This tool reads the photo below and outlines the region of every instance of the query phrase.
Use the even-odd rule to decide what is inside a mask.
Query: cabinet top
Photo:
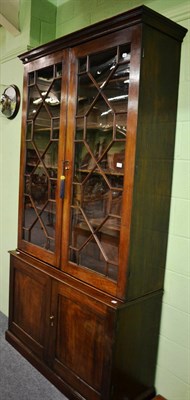
[[[95,39],[109,33],[142,23],[153,27],[181,42],[186,34],[187,29],[158,13],[143,5],[141,6],[99,22],[54,40],[22,54],[19,57],[24,64],[57,51],[63,50],[69,47],[73,47],[89,40],[90,39]]]

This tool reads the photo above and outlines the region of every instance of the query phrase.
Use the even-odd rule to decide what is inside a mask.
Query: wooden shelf
[[[96,173],[94,174],[102,175],[102,173],[97,169],[92,170],[86,169],[85,169],[79,168],[81,169],[77,169],[77,172],[85,173],[89,174],[87,173]],[[115,171],[114,172],[109,170],[104,170],[102,167],[102,172],[103,170],[104,174],[108,175],[117,176],[124,176],[124,173],[123,172],[119,172]]]

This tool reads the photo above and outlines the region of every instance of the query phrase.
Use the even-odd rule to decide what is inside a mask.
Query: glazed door
[[[56,282],[53,283],[52,300],[52,308],[51,313],[53,317],[53,323],[51,341],[52,347],[51,351],[53,360],[52,367],[57,374],[75,390],[81,394],[87,400],[109,399],[109,390],[111,367],[112,345],[114,328],[114,313],[112,309],[103,304],[84,293],[81,292],[72,287]]]
[[[74,147],[73,154],[72,172],[70,176],[69,185],[72,189],[68,206],[69,222],[63,233],[63,269],[76,276],[114,295],[124,296],[130,228],[132,185],[134,174],[135,141],[138,98],[139,68],[140,58],[139,37],[139,31],[131,28],[81,46],[73,50],[71,61],[71,79],[70,91],[76,101],[69,106],[69,119],[74,118],[74,131],[68,126],[68,138],[73,137]],[[69,243],[67,257],[65,251],[67,241]],[[70,155],[69,149],[67,159]]]
[[[59,250],[62,209],[62,200],[59,195],[60,179],[64,169],[65,134],[66,118],[66,108],[67,56],[65,52],[61,52],[53,57],[44,57],[42,60],[28,63],[25,68],[25,79],[24,88],[25,92],[24,105],[24,111],[22,135],[21,174],[19,226],[19,248],[24,250],[42,260],[57,266],[59,265]]]

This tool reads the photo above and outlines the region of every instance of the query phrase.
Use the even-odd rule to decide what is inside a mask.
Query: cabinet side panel
[[[113,380],[113,400],[123,400],[127,398],[130,400],[150,398],[154,397],[154,382],[156,363],[161,306],[162,296],[162,292],[154,295],[150,295],[144,298],[128,303],[124,308],[119,310],[117,322],[117,334],[114,355]]]
[[[127,298],[132,299],[159,289],[163,287],[168,231],[173,164],[173,159],[175,140],[175,133],[180,57],[180,43],[166,35],[149,27],[144,27],[143,56],[142,62],[137,137],[135,183],[134,187],[131,238]]]

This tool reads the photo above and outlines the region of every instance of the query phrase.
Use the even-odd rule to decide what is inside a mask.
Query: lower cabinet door
[[[10,307],[9,330],[12,334],[20,340],[22,344],[32,351],[38,358],[42,360],[46,357],[46,353],[48,337],[48,329],[51,288],[51,279],[46,275],[31,266],[18,257],[11,256],[10,269]]]
[[[86,294],[61,283],[54,282],[52,293],[52,315],[54,318],[54,335],[52,343],[54,343],[52,350],[54,354],[54,359],[52,367],[56,373],[74,389],[88,400],[109,399],[112,349],[114,318],[114,313],[109,307]]]

